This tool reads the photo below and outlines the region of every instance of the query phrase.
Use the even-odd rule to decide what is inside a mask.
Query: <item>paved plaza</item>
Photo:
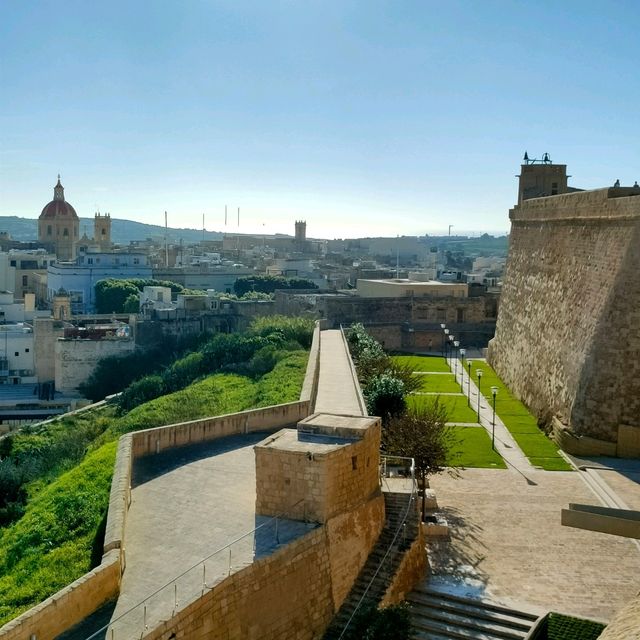
[[[266,437],[266,433],[229,437],[209,443],[176,449],[138,460],[134,467],[134,482],[131,505],[128,513],[125,544],[127,566],[123,576],[121,592],[113,616],[114,640],[137,637],[146,625],[150,630],[161,620],[170,618],[175,606],[180,608],[202,593],[204,582],[209,587],[263,555],[307,532],[310,526],[303,523],[280,520],[276,531],[275,521],[255,514],[256,491],[254,445]],[[203,565],[199,561],[241,537],[231,546],[215,554]],[[184,576],[154,595],[162,587],[185,572]],[[260,525],[264,525],[255,533],[242,537]],[[150,596],[144,605],[135,607]]]
[[[434,585],[474,596],[482,596],[513,604],[523,604],[606,621],[640,590],[640,552],[634,542],[623,538],[560,526],[560,513],[570,502],[600,504],[581,476],[583,472],[551,472],[528,470],[525,477],[508,470],[466,469],[457,478],[444,474],[432,478],[431,487],[435,490],[439,505],[449,522],[451,534],[449,538],[432,539],[428,547]],[[638,496],[639,487],[624,484],[631,495]]]

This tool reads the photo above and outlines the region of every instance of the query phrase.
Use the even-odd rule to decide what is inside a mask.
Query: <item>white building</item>
[[[110,253],[88,252],[80,255],[74,262],[58,262],[48,267],[47,298],[48,302],[52,303],[54,295],[62,288],[69,293],[71,300],[71,307],[73,315],[95,313],[95,285],[98,281],[106,279],[128,279],[135,278],[148,279],[152,278],[152,270],[149,264],[147,255],[143,253]]]

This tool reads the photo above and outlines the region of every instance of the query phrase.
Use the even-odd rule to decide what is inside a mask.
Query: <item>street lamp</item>
[[[495,440],[495,417],[496,413],[495,410],[496,402],[496,398],[498,391],[498,387],[492,386],[491,388],[493,403],[492,430],[492,449],[495,450],[494,442]]]
[[[464,360],[466,352],[466,348],[460,348],[459,353],[460,353],[461,361],[461,382],[460,380],[461,389],[464,393],[463,385],[464,379],[464,371],[465,367]]]
[[[455,336],[451,334],[450,336],[449,334],[449,343],[450,341],[449,348],[449,356],[451,359],[453,351],[454,347],[453,345],[455,338]]]
[[[468,406],[470,409],[470,390],[471,372],[472,362],[469,360],[467,360],[468,374],[468,395],[467,393],[468,401]]]
[[[443,328],[444,333],[443,352],[443,356],[446,361],[447,355],[448,337],[449,333],[449,329],[446,328],[446,324],[445,326],[444,324],[440,326]]]
[[[478,395],[477,414],[478,422],[480,422],[480,408],[481,384],[481,380],[483,373],[482,369],[477,369],[476,373],[478,381]]]
[[[458,349],[460,344],[461,343],[457,340],[453,342],[456,351],[455,354],[455,360],[454,377],[457,381],[457,375],[458,355]]]

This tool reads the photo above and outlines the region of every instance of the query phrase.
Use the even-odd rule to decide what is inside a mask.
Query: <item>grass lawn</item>
[[[421,407],[438,399],[440,403],[446,407],[448,412],[448,422],[473,423],[477,423],[477,416],[475,412],[467,406],[467,399],[463,396],[420,396],[416,395],[407,397],[409,407]]]
[[[450,454],[448,462],[451,466],[478,468],[490,468],[505,469],[506,465],[502,458],[497,451],[492,450],[490,436],[484,428],[480,427],[465,427],[457,426],[452,428],[458,443]]]
[[[448,373],[451,371],[445,359],[441,357],[429,356],[401,355],[397,355],[392,357],[394,361],[404,366],[410,366],[413,371],[426,372],[444,372]]]
[[[481,392],[490,403],[492,402],[491,386],[497,386],[498,390],[496,401],[496,412],[531,463],[546,470],[572,470],[571,466],[559,455],[557,445],[551,440],[538,428],[536,419],[520,401],[515,398],[493,370],[486,362],[472,361],[472,380],[477,381],[476,371],[480,368],[483,372],[481,387]]]
[[[437,373],[433,375],[428,374],[416,376],[420,380],[421,384],[420,391],[425,392],[452,393],[461,393],[461,389],[459,384],[455,379],[453,374],[443,374]]]

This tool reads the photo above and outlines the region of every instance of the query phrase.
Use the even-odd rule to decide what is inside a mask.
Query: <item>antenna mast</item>
[[[167,212],[166,210],[164,214],[165,216],[165,267],[168,268],[168,225]]]

